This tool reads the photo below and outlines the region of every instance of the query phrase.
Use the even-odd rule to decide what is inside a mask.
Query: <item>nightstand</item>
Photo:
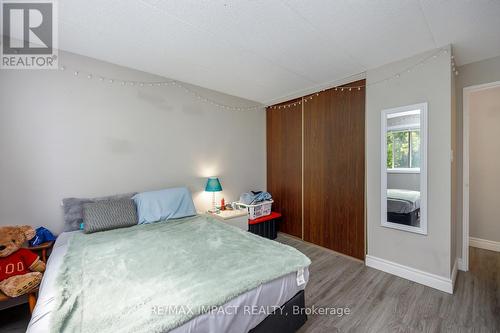
[[[225,223],[239,228],[243,230],[248,231],[248,215],[246,207],[245,209],[237,209],[220,211],[217,213],[208,213],[212,216],[221,221]]]
[[[47,251],[51,250],[54,244],[54,241],[49,241],[51,242],[46,242],[36,246],[30,247],[32,246],[27,246],[23,247],[34,252],[40,255],[41,260],[45,263],[47,262],[48,255],[50,255],[51,254]]]

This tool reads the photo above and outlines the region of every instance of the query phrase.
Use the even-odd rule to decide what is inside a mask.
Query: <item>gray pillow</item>
[[[108,200],[117,200],[126,198],[130,199],[137,193],[135,192],[133,193],[121,194],[117,195],[97,198],[66,198],[62,200],[63,204],[64,222],[64,231],[71,231],[80,230],[80,225],[83,221],[83,205],[87,203],[91,203]]]
[[[101,201],[93,203],[87,203],[83,205],[84,229],[84,233],[91,233],[101,231],[109,230],[137,225],[138,221],[135,203],[130,199],[121,199],[119,200],[115,200]]]

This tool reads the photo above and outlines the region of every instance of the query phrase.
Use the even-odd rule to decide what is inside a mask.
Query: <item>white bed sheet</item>
[[[304,275],[305,283],[299,286],[297,284],[297,271],[271,281],[238,296],[224,305],[224,311],[216,313],[206,313],[196,317],[169,332],[176,333],[227,332],[233,333],[246,332],[258,325],[267,315],[267,311],[271,312],[277,306],[281,306],[306,286],[309,276],[308,268],[304,268]],[[57,239],[47,263],[47,268],[40,286],[38,299],[27,330],[28,333],[44,333],[50,331],[51,314],[55,305],[56,279],[58,271],[68,247],[68,241],[72,234],[79,231],[61,233]],[[255,314],[248,314],[251,310]]]

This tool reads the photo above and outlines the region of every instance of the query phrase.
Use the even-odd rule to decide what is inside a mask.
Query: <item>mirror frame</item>
[[[427,185],[428,133],[428,121],[427,116],[428,102],[382,110],[381,121],[381,226],[420,234],[427,235]],[[420,227],[410,226],[387,221],[387,137],[386,133],[387,129],[387,116],[391,114],[415,110],[421,110],[420,119],[420,148],[421,152],[420,169],[420,197],[421,201],[420,216]]]

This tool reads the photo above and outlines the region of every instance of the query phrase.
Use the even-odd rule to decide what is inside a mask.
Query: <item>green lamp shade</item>
[[[210,177],[209,179],[208,177],[207,183],[205,189],[205,191],[210,192],[218,192],[222,191],[222,187],[218,178],[216,177]]]

